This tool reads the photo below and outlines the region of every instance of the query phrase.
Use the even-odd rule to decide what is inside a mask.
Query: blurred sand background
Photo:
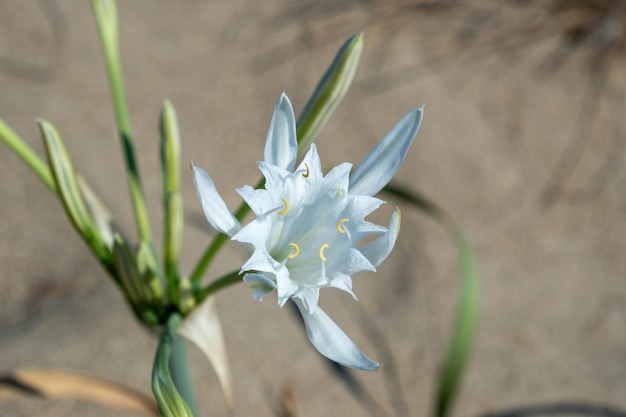
[[[587,61],[601,50],[592,40],[568,51],[566,17],[548,14],[539,2],[477,2],[464,6],[445,1],[416,8],[411,2],[131,0],[118,5],[123,66],[141,172],[156,236],[160,228],[157,120],[162,100],[168,97],[177,108],[183,141],[183,167],[190,159],[211,173],[231,208],[238,204],[235,187],[254,183],[274,102],[284,89],[298,113],[340,45],[351,35],[365,30],[365,49],[353,87],[317,141],[323,163],[329,167],[344,161],[358,162],[411,108],[427,103],[423,125],[396,181],[428,195],[454,216],[475,248],[483,277],[483,314],[475,351],[453,415],[473,416],[514,407],[566,400],[626,408],[626,176],[624,168],[624,52],[604,67]],[[458,288],[455,252],[451,241],[436,224],[407,205],[390,199],[377,218],[385,224],[395,204],[403,209],[403,226],[395,252],[375,273],[353,277],[359,304],[339,291],[322,291],[321,304],[370,356],[397,367],[401,388],[389,384],[384,372],[354,374],[373,394],[384,413],[358,405],[308,342],[300,325],[271,297],[257,304],[243,285],[227,289],[217,299],[234,375],[235,416],[272,416],[282,390],[291,389],[303,417],[377,415],[427,415],[432,407],[433,387],[450,330]],[[0,148],[0,371],[26,366],[70,369],[116,381],[147,393],[156,339],[136,323],[120,294],[72,230],[57,200],[4,144]],[[4,1],[0,1],[0,116],[43,156],[35,118],[50,120],[60,130],[77,169],[101,195],[130,236],[134,230],[101,50],[89,1]],[[0,403],[0,416],[118,416],[117,412],[74,400],[44,401],[33,398]],[[182,171],[186,214],[183,267],[187,273],[214,233],[203,219],[188,170]],[[208,363],[195,348],[192,353],[202,415],[225,415],[218,384]],[[223,261],[208,272],[207,280],[240,266],[246,255],[234,244],[226,246]],[[405,394],[408,413],[401,401],[387,399],[387,387]],[[621,33],[613,20],[605,21],[608,33]],[[383,338],[370,337],[375,328]]]

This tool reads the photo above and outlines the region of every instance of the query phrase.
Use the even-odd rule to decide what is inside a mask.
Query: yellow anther
[[[328,244],[324,244],[320,247],[319,252],[319,256],[322,261],[326,261],[328,259],[324,256],[324,252],[330,245]]]
[[[341,198],[342,194],[342,185],[340,182],[338,185],[338,196],[340,196]]]
[[[336,228],[339,233],[344,234],[346,233],[346,231],[342,226],[343,224],[349,221],[349,219],[345,218],[343,219],[342,219],[336,224]]]
[[[293,248],[293,252],[288,256],[289,259],[293,259],[297,257],[300,253],[300,249],[298,245],[295,243],[290,243],[289,245]]]
[[[305,163],[305,165],[306,171],[301,175],[305,178],[308,178],[310,174],[310,170],[308,164]]]
[[[284,204],[284,206],[283,210],[277,212],[277,214],[281,215],[285,215],[289,210],[290,207],[289,204],[288,200],[285,198],[283,198],[281,199]]]

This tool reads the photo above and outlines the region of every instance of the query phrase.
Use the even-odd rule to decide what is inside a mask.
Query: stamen
[[[284,215],[288,212],[290,207],[289,204],[288,200],[285,198],[283,198],[281,199],[284,204],[284,209],[280,211],[277,212],[278,215]]]
[[[336,228],[339,233],[344,234],[346,233],[346,230],[341,226],[345,223],[349,221],[349,219],[345,218],[343,219],[342,219],[336,224]]]
[[[308,164],[304,163],[306,170],[302,175],[304,178],[308,178],[310,174],[310,170]]]
[[[289,245],[293,248],[293,252],[288,256],[289,259],[293,259],[297,257],[300,253],[300,249],[298,245],[295,243],[290,243]]]
[[[328,244],[324,244],[320,247],[319,252],[319,256],[322,261],[326,261],[327,259],[324,255],[324,250],[331,246]]]

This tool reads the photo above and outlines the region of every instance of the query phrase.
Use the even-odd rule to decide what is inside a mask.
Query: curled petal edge
[[[358,248],[359,251],[376,267],[380,265],[390,254],[395,244],[399,232],[401,220],[401,214],[399,209],[396,209],[391,218],[388,230],[382,235],[378,237],[374,240]]]
[[[252,296],[255,300],[260,302],[267,295],[272,292],[276,289],[276,285],[274,281],[262,275],[258,274],[246,274],[242,280],[247,283],[252,292]]]
[[[356,369],[370,371],[378,369],[381,365],[364,354],[356,345],[329,317],[323,310],[317,307],[313,313],[309,314],[303,305],[301,301],[296,298],[292,299],[300,311],[305,324],[307,336],[316,349],[324,356],[329,359],[342,365]]]

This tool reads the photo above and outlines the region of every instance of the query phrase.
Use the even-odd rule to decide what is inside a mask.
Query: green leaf
[[[112,99],[122,147],[124,154],[130,192],[138,233],[142,240],[151,241],[151,235],[147,209],[143,193],[134,151],[133,138],[123,81],[119,48],[117,12],[115,0],[92,0],[94,12],[105,57]]]
[[[154,326],[160,324],[162,315],[162,291],[159,279],[152,268],[154,264],[149,253],[150,249],[145,245],[140,245],[135,253],[128,243],[120,234],[115,233],[112,252],[116,272],[114,276],[120,286],[135,314],[140,321],[149,326]]]
[[[160,132],[161,136],[160,149],[162,176],[162,196],[165,215],[164,222],[165,233],[164,242],[164,265],[168,286],[168,293],[171,297],[176,292],[178,273],[178,259],[182,245],[183,219],[183,203],[180,193],[180,137],[175,110],[169,101],[165,101],[161,112],[160,123]]]
[[[297,122],[297,134],[299,145],[299,151],[303,152],[313,141],[318,132],[325,124],[341,100],[345,95],[353,79],[357,69],[363,47],[363,33],[352,37],[345,42],[336,55],[330,66],[319,82],[313,94],[307,103]]]
[[[154,364],[152,376],[152,388],[162,417],[193,417],[193,414],[189,406],[180,393],[174,381],[170,367],[176,329],[182,320],[180,314],[172,314],[168,320],[158,348]]]
[[[145,289],[144,293],[146,296],[146,302],[151,305],[157,307],[161,305],[163,300],[163,292],[161,275],[156,254],[150,242],[142,241],[138,245],[136,257],[137,267],[141,282]]]
[[[163,196],[165,197],[167,194],[179,192],[180,182],[180,136],[176,113],[171,103],[166,100],[163,105],[160,117],[160,127],[161,141],[160,146],[162,171],[163,177]]]
[[[454,326],[449,346],[441,369],[438,387],[436,392],[435,417],[446,417],[450,412],[460,385],[461,380],[467,365],[477,331],[480,309],[480,277],[475,256],[469,244],[452,218],[442,209],[423,195],[391,183],[383,190],[410,203],[428,215],[445,228],[455,243],[459,262],[459,270],[461,283]]]
[[[78,187],[76,177],[69,156],[59,135],[55,128],[46,121],[40,120],[38,123],[44,142],[54,180],[57,188],[58,194],[71,221],[78,231],[87,241],[91,241],[94,225],[89,215]]]
[[[133,253],[126,239],[120,233],[115,233],[112,250],[117,273],[116,277],[123,291],[127,297],[132,307],[140,305],[143,297],[142,290],[140,283],[139,274]]]
[[[48,166],[32,149],[29,145],[10,128],[4,121],[0,119],[0,140],[6,143],[9,148],[25,162],[40,178],[49,189],[56,193],[54,182]]]
[[[114,241],[114,233],[121,233],[114,223],[113,218],[109,210],[87,183],[79,174],[77,180],[78,186],[83,197],[84,202],[98,232],[107,248],[112,249]]]

